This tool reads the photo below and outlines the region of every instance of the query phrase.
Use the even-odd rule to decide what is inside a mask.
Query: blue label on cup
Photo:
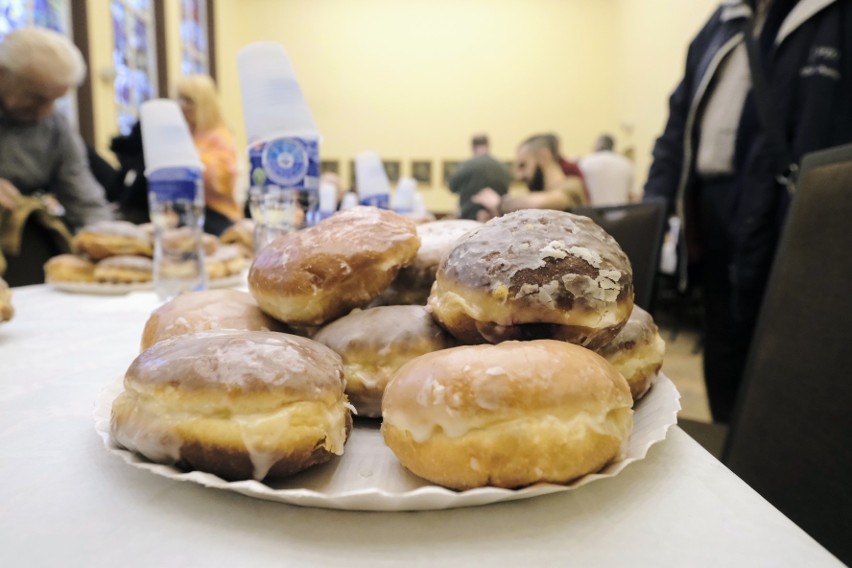
[[[378,195],[374,195],[365,197],[360,200],[360,204],[366,206],[371,206],[383,209],[389,209],[389,202],[390,200],[389,195],[383,194]]]
[[[201,172],[192,168],[163,168],[147,175],[149,192],[154,194],[159,202],[183,201],[195,201],[202,189],[201,180]]]
[[[318,144],[318,140],[295,137],[283,137],[264,142],[256,143],[249,148],[250,178],[253,186],[275,185],[284,189],[317,190],[319,183],[320,166]]]

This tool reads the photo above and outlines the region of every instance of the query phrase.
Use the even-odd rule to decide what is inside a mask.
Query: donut
[[[284,325],[260,311],[253,299],[248,293],[230,289],[216,289],[202,291],[186,292],[165,303],[151,313],[145,325],[140,348],[144,350],[160,341],[173,337],[197,332],[221,330],[264,331],[289,331]]]
[[[620,456],[632,429],[632,400],[626,380],[604,358],[581,346],[554,340],[535,340],[523,342],[510,341],[495,345],[462,346],[423,355],[401,367],[386,388],[382,405],[383,421],[381,429],[385,442],[405,468],[430,482],[460,491],[485,486],[516,488],[542,482],[565,484],[586,474],[597,471]]]
[[[259,252],[249,271],[248,287],[261,309],[283,322],[298,327],[320,326],[372,301],[393,281],[400,269],[413,261],[420,244],[414,222],[396,213],[371,207],[356,207],[335,214],[310,228],[280,236]]]
[[[610,343],[598,350],[599,354],[605,358],[623,375],[629,384],[634,401],[642,398],[650,388],[653,381],[661,369],[665,352],[665,344],[651,315],[638,306],[634,305],[630,318],[620,332]]]
[[[149,257],[120,255],[106,258],[98,262],[94,268],[94,281],[105,283],[136,283],[151,282],[153,278],[153,262]]]
[[[280,333],[256,331],[218,331],[178,336],[160,342],[143,352],[132,362],[124,378],[124,390],[113,402],[111,418],[111,436],[117,444],[154,462],[174,465],[182,469],[208,472],[227,480],[269,479],[287,476],[342,454],[351,425],[351,413],[346,399],[340,357],[325,346],[304,338]]]
[[[385,306],[355,311],[325,326],[314,335],[313,339],[328,346],[342,357],[347,384],[346,391],[359,416],[374,417],[381,416],[381,401],[384,390],[394,372],[405,363],[418,356],[453,346],[453,339],[436,324],[423,306]]]
[[[498,342],[513,339],[556,339],[582,345],[594,349],[611,341],[627,321],[633,306],[632,270],[628,258],[613,238],[588,218],[560,211],[527,209],[496,218],[463,236],[440,264],[428,303],[438,322],[464,343]]]
[[[94,272],[95,264],[88,260],[72,254],[62,254],[50,258],[44,265],[45,278],[46,282],[81,282],[88,283],[95,282]]]
[[[423,223],[416,226],[417,233],[421,240],[421,245],[412,264],[400,270],[399,274],[390,286],[380,295],[379,302],[383,305],[403,305],[407,304],[426,305],[438,267],[443,257],[450,252],[459,238],[482,224],[477,221],[458,219]]]
[[[163,247],[169,251],[182,252],[191,252],[195,249],[199,237],[197,232],[190,227],[185,226],[171,229],[165,229],[163,232]],[[204,233],[200,233],[201,246],[205,254],[212,254],[218,247],[218,240],[215,236]]]
[[[240,274],[247,265],[247,261],[241,249],[238,245],[226,245],[218,247],[215,252],[205,257],[205,267],[209,278],[212,280],[229,276]]]
[[[124,221],[101,221],[84,227],[74,238],[72,244],[76,251],[86,255],[95,261],[112,256],[123,255],[132,255],[153,256],[153,246],[150,236],[146,231],[131,223]]]
[[[253,257],[254,245],[254,224],[252,220],[248,219],[242,219],[229,227],[221,233],[220,240],[221,244],[234,244],[239,245]]]
[[[2,278],[0,278],[0,322],[10,321],[14,314],[14,309],[11,302],[12,292],[7,282]]]

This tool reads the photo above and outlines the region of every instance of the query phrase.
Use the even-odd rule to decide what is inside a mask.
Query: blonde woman
[[[204,165],[203,173],[206,209],[205,214],[205,231],[218,236],[230,225],[242,218],[242,213],[236,201],[237,155],[233,137],[224,123],[214,82],[209,76],[196,74],[184,77],[177,83],[177,93],[178,101],[191,132],[201,160]]]

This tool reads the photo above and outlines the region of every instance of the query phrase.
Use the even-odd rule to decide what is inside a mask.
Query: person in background
[[[144,224],[150,222],[147,180],[145,176],[145,163],[141,131],[141,124],[138,120],[127,135],[119,135],[111,139],[110,149],[119,161],[120,168],[116,176],[115,183],[108,189],[107,194],[109,201],[116,204],[119,216],[124,220],[137,224]]]
[[[578,164],[562,155],[560,148],[560,139],[556,134],[552,133],[538,135],[545,139],[549,145],[552,151],[557,157],[561,168],[564,174],[569,178],[574,177],[578,178],[582,186],[586,205],[591,202],[584,175]]]
[[[634,167],[630,160],[614,151],[615,144],[613,137],[607,134],[602,134],[595,142],[592,153],[580,159],[579,166],[583,173],[590,196],[591,206],[601,206],[620,205],[633,201]]]
[[[683,285],[688,267],[698,269],[705,307],[704,354],[705,381],[714,422],[729,422],[736,401],[753,332],[791,196],[789,178],[790,164],[799,163],[804,153],[852,142],[852,1],[771,0],[731,1],[721,4],[688,48],[685,76],[670,98],[668,122],[653,151],[653,161],[644,193],[646,199],[664,197],[682,220],[688,252],[679,259]],[[752,69],[745,39],[752,37],[762,64]],[[753,89],[753,77],[765,77],[766,96],[760,97]],[[780,152],[779,137],[790,153]]]
[[[78,49],[63,35],[42,28],[24,28],[8,34],[0,45],[0,212],[5,255],[8,263],[6,279],[13,286],[42,282],[44,277],[42,267],[47,258],[67,250],[67,233],[95,221],[112,219],[112,214],[103,191],[89,170],[83,140],[70,126],[67,120],[55,107],[55,102],[81,83],[86,75],[86,65]]]
[[[224,122],[214,82],[209,76],[196,74],[182,78],[177,85],[177,94],[179,103],[190,130],[204,168],[203,175],[206,207],[204,231],[218,236],[228,227],[243,217],[242,212],[236,200],[237,153],[233,137]]]
[[[459,218],[475,220],[484,208],[480,205],[471,201],[472,197],[485,188],[490,188],[497,194],[501,196],[508,192],[511,179],[510,175],[504,166],[490,155],[489,139],[484,135],[477,135],[472,138],[472,147],[473,157],[460,165],[449,181],[450,190],[459,195]]]
[[[485,210],[479,219],[486,220],[504,213],[530,208],[567,210],[587,203],[582,178],[578,176],[567,176],[563,171],[555,139],[552,135],[536,135],[526,140],[518,147],[515,167],[518,177],[527,184],[530,191],[527,195],[511,196],[502,196],[488,186],[473,196],[472,201],[482,206]]]

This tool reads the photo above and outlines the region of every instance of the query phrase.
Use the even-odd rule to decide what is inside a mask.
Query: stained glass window
[[[138,111],[141,103],[157,95],[156,79],[157,75],[156,64],[155,21],[151,0],[112,0],[111,9],[114,37],[113,61],[116,73],[115,88],[119,130],[124,134],[128,134],[138,118]]]
[[[181,0],[181,25],[182,55],[181,70],[183,76],[197,73],[208,74],[209,68],[207,26],[207,0]]]
[[[44,27],[66,35],[70,35],[70,8],[68,0],[0,0],[0,42],[9,32],[23,27],[32,26]],[[56,106],[72,123],[76,123],[76,114],[73,93],[58,100]]]
[[[0,0],[0,39],[13,30],[28,26],[36,26],[48,28],[67,35],[70,28],[70,17],[68,0]]]

